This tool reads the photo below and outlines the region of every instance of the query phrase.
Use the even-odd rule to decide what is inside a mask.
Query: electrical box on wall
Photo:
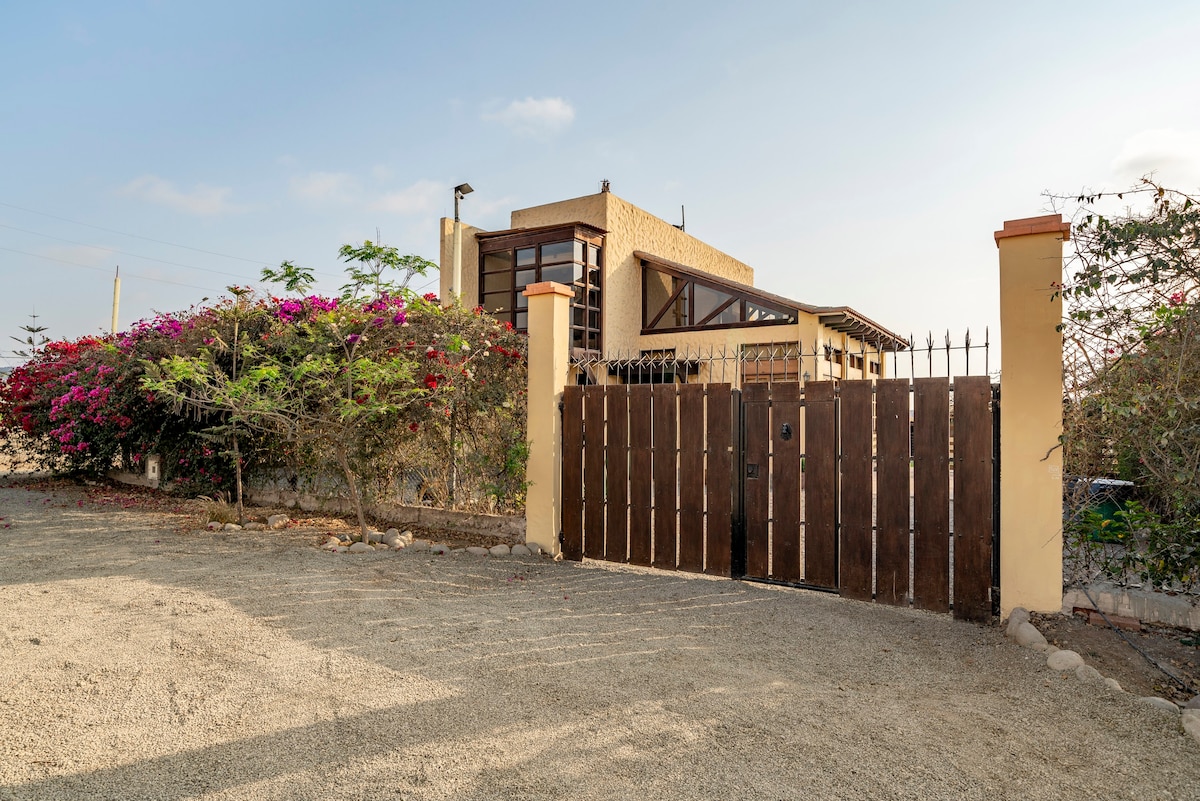
[[[145,469],[145,478],[149,481],[159,481],[160,475],[161,455],[154,454],[147,457]]]

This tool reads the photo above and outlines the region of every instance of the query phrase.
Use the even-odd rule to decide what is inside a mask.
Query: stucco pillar
[[[525,477],[529,485],[526,497],[526,542],[540,546],[546,553],[557,554],[560,550],[558,538],[561,526],[561,509],[562,421],[559,406],[570,371],[569,357],[571,288],[553,281],[529,285],[523,293],[528,299],[528,319],[529,347],[527,397],[528,407],[527,440],[530,444]]]
[[[1006,617],[1015,606],[1033,611],[1058,613],[1062,605],[1062,408],[1063,386],[1062,353],[1062,303],[1057,291],[1062,279],[1063,243],[1069,240],[1070,226],[1057,214],[1004,222],[1003,229],[994,233],[999,255],[1002,366],[1001,377],[1001,522],[1000,555],[1001,617]]]

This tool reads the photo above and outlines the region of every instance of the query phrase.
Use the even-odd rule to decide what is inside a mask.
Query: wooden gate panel
[[[911,484],[910,441],[911,433],[910,396],[911,387],[907,379],[878,380],[876,392],[877,465],[876,562],[876,602],[907,606],[908,602],[910,567],[910,522]]]
[[[991,619],[992,607],[990,599],[993,525],[992,480],[993,439],[990,378],[983,376],[959,378],[954,381],[954,504],[953,508],[954,556],[953,609],[956,618],[983,622]]]
[[[630,460],[629,561],[635,565],[650,566],[652,534],[651,522],[653,510],[652,475],[652,404],[651,387],[647,385],[636,385],[629,388],[628,403],[630,448]]]
[[[659,385],[652,388],[653,406],[653,439],[654,461],[653,473],[654,493],[654,519],[652,566],[665,569],[676,569],[676,517],[678,492],[676,387],[672,385]]]
[[[914,572],[913,603],[916,608],[942,612],[949,611],[950,536],[949,526],[949,378],[923,378],[914,380]]]
[[[848,381],[842,383],[840,389],[841,472],[840,509],[839,587],[842,595],[861,600],[870,600],[872,596],[873,542],[872,534],[873,516],[873,387],[870,381]]]
[[[699,384],[687,384],[679,387],[679,505],[679,544],[678,565],[680,570],[702,573],[704,566],[704,438],[705,430],[704,413],[705,387]]]
[[[606,505],[605,557],[608,561],[623,562],[628,558],[628,404],[627,387],[620,385],[607,386],[605,394],[607,407],[606,428],[606,485],[608,491]]]
[[[751,382],[743,388],[744,428],[744,504],[746,543],[746,576],[758,578],[769,578],[770,458],[770,385]]]
[[[772,492],[772,577],[784,581],[798,582],[802,579],[801,560],[801,493],[800,386],[795,381],[771,384],[771,444],[772,451],[771,470]]]
[[[831,381],[809,382],[805,387],[805,440],[804,473],[805,508],[804,542],[805,582],[816,586],[837,588],[837,541],[836,518],[837,513],[836,414],[835,383]]]
[[[564,389],[563,406],[562,528],[562,552],[565,559],[582,560],[584,496],[583,467],[583,412],[583,392],[580,386],[568,386]]]
[[[590,386],[584,388],[584,482],[585,488],[583,553],[588,558],[603,559],[604,553],[606,487],[605,482],[605,386]]]
[[[706,484],[707,512],[705,520],[706,544],[705,573],[729,576],[731,567],[731,530],[732,496],[731,444],[733,396],[730,384],[708,384],[707,389],[707,463]]]

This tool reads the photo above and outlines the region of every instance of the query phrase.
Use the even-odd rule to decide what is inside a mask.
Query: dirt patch
[[[1031,621],[1053,646],[1075,651],[1105,676],[1115,678],[1127,692],[1140,696],[1156,695],[1183,704],[1200,690],[1200,633],[1164,628],[1144,627],[1142,631],[1123,631],[1125,637],[1194,690],[1185,689],[1152,664],[1110,627],[1094,625],[1077,615],[1032,615]]]

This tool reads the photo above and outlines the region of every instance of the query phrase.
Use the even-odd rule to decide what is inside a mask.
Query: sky
[[[1200,4],[1193,2],[1006,3],[608,2],[599,4],[459,2],[75,2],[0,2],[0,365],[21,362],[10,351],[33,313],[53,338],[73,338],[109,330],[114,269],[121,272],[120,329],[157,311],[176,311],[221,295],[229,284],[257,284],[261,269],[287,259],[317,270],[320,292],[337,292],[340,245],[376,239],[437,261],[439,218],[453,213],[453,186],[470,181],[461,217],[485,229],[508,228],[510,210],[595,193],[606,178],[617,195],[675,224],[685,206],[688,232],[756,268],[756,286],[807,303],[848,306],[901,334],[998,332],[997,253],[992,234],[1005,220],[1051,212],[1045,193],[1126,187],[1148,172],[1175,188],[1200,189]],[[435,274],[415,285],[436,291]]]

